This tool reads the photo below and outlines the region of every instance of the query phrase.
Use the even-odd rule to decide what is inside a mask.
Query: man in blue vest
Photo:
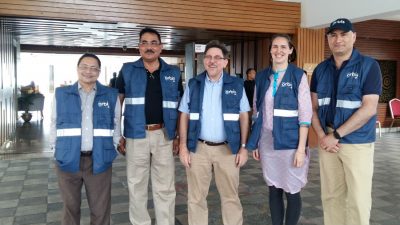
[[[239,225],[243,224],[242,208],[238,194],[239,178],[239,170],[246,162],[248,157],[245,145],[248,133],[248,113],[250,109],[243,85],[243,80],[229,75],[222,70],[228,65],[227,51],[226,47],[218,41],[211,41],[206,45],[203,62],[206,71],[189,80],[179,109],[181,113],[180,120],[180,149],[179,153],[181,162],[186,168],[188,187],[188,217],[189,225],[201,225],[208,224],[208,211],[206,199],[212,177],[212,171],[214,171],[216,184],[221,198],[223,225]]]
[[[319,150],[321,181],[321,196],[324,214],[324,225],[331,225],[345,224],[352,225],[368,225],[369,221],[372,202],[371,196],[373,169],[373,162],[375,135],[376,111],[381,89],[381,72],[378,64],[374,59],[362,55],[353,47],[356,39],[356,34],[350,21],[343,17],[332,22],[327,32],[327,37],[332,56],[318,65],[314,71],[311,83],[313,114],[312,124],[319,141]]]
[[[85,184],[87,199],[90,211],[90,224],[97,225],[105,225],[110,224],[111,196],[112,163],[117,154],[116,148],[121,136],[120,127],[120,120],[121,108],[117,91],[101,84],[97,80],[100,73],[101,63],[98,57],[93,54],[86,53],[79,58],[77,68],[78,82],[70,86],[60,87],[56,89],[52,107],[50,140],[51,146],[55,148],[55,160],[59,186],[63,202],[63,212],[61,220],[62,225],[80,225],[81,193],[82,185]]]
[[[117,86],[119,90],[121,102],[125,102],[124,123],[124,133],[119,150],[122,154],[126,154],[127,166],[127,174],[129,193],[129,215],[132,225],[151,225],[151,219],[147,210],[148,196],[148,181],[151,173],[152,188],[156,222],[161,225],[175,225],[175,175],[173,154],[178,152],[178,144],[176,128],[178,117],[177,109],[182,88],[179,68],[168,64],[159,58],[163,47],[160,35],[157,31],[151,28],[144,28],[140,33],[139,45],[140,59],[134,62],[124,64],[117,79]]]

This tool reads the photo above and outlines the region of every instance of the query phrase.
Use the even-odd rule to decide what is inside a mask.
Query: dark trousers
[[[112,169],[111,167],[104,172],[93,176],[92,168],[93,164],[91,156],[81,156],[80,161],[80,171],[76,173],[69,173],[61,171],[56,164],[56,170],[58,178],[59,187],[63,201],[62,225],[80,225],[81,209],[81,190],[84,183],[85,189],[90,212],[90,225],[110,225],[111,201],[111,185]]]
[[[269,186],[269,198],[271,217],[273,225],[283,225],[284,217],[285,217],[285,225],[297,225],[300,215],[302,205],[301,204],[301,199],[300,192],[292,194],[285,192],[286,197],[287,201],[286,213],[285,214],[284,206],[283,193],[283,189],[277,188],[274,186]],[[286,218],[285,215],[286,214]]]

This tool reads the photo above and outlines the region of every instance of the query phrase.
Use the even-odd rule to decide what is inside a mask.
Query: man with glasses
[[[144,28],[140,33],[139,45],[140,59],[134,62],[124,64],[117,79],[117,86],[119,90],[121,103],[125,101],[124,124],[124,134],[125,138],[121,138],[119,150],[122,154],[126,154],[127,166],[127,174],[129,193],[129,215],[132,225],[151,225],[151,219],[147,210],[148,196],[148,183],[150,174],[151,176],[153,197],[156,221],[159,225],[175,225],[175,175],[173,154],[178,154],[178,138],[176,130],[178,115],[177,109],[182,88],[179,68],[169,65],[159,57],[163,47],[159,33],[151,28]]]
[[[332,56],[318,65],[314,71],[311,82],[311,91],[313,110],[312,124],[319,141],[319,150],[321,181],[321,196],[323,208],[325,225],[336,225],[341,224],[356,225],[368,225],[369,221],[372,202],[371,196],[373,169],[376,115],[377,106],[381,89],[381,73],[378,63],[372,58],[362,55],[354,46],[356,39],[356,34],[350,21],[343,17],[332,22],[327,32],[327,37]]]
[[[51,120],[50,141],[52,148],[55,147],[55,160],[59,186],[63,202],[63,210],[61,224],[66,225],[80,225],[81,205],[81,190],[84,183],[90,212],[90,224],[97,225],[105,225],[110,224],[112,163],[117,154],[116,148],[121,136],[120,127],[120,120],[121,108],[117,91],[101,84],[97,80],[100,74],[101,62],[95,54],[86,53],[79,58],[77,71],[79,80],[74,85],[57,88],[53,102]]]
[[[246,162],[248,158],[245,146],[248,133],[248,112],[250,108],[243,86],[243,80],[232,76],[223,71],[228,63],[226,46],[218,41],[211,41],[206,46],[203,60],[205,71],[189,81],[179,107],[181,112],[180,121],[180,149],[179,153],[181,162],[186,168],[188,187],[188,217],[189,225],[203,225],[208,224],[208,209],[206,200],[212,176],[212,171],[214,171],[217,188],[221,199],[223,225],[243,225],[242,206],[238,195],[239,179],[239,170]]]

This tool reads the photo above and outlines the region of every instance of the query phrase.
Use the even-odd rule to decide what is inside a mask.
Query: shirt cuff
[[[309,122],[299,122],[300,127],[301,126],[308,127],[312,124]]]

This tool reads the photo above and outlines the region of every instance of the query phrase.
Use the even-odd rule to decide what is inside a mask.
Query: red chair
[[[396,98],[389,101],[389,106],[391,114],[392,121],[390,127],[391,129],[396,119],[400,119],[400,100]]]

